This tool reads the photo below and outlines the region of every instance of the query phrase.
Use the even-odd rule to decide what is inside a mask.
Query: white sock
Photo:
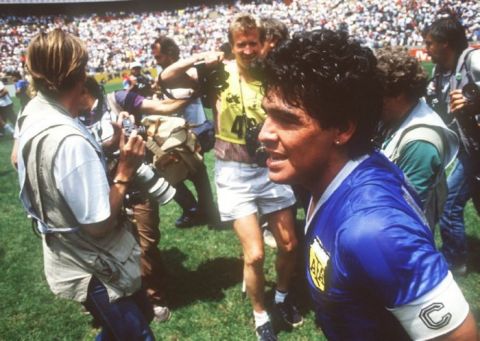
[[[257,329],[260,325],[261,326],[270,321],[269,317],[266,311],[259,312],[253,311],[255,322],[255,326]]]
[[[283,303],[285,300],[288,294],[288,292],[283,292],[276,290],[275,291],[275,297],[274,299],[275,303]]]

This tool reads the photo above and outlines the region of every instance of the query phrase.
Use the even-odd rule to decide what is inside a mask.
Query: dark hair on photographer
[[[265,32],[265,40],[277,42],[281,42],[289,38],[289,34],[287,26],[281,21],[275,18],[267,17],[265,18],[261,18],[261,22],[264,28]]]
[[[86,77],[85,71],[88,60],[88,55],[87,50],[83,42],[78,38],[59,29],[55,29],[47,34],[42,32],[32,39],[27,50],[27,68],[32,78],[33,84],[35,89],[53,98],[57,98],[60,94],[71,90],[80,81]]]
[[[288,40],[272,51],[260,66],[260,75],[263,80],[263,84],[266,94],[270,90],[279,91],[288,104],[302,108],[315,119],[317,120],[322,128],[329,128],[336,127],[342,129],[347,127],[348,122],[356,123],[356,131],[347,145],[349,156],[353,158],[369,152],[373,149],[372,139],[382,109],[382,91],[379,73],[375,57],[370,49],[363,47],[357,42],[349,38],[345,32],[325,30],[316,30],[295,34],[292,39]]]
[[[172,38],[165,36],[162,35],[159,37],[152,43],[151,48],[154,48],[158,43],[160,46],[160,52],[170,57],[173,61],[177,61],[179,59],[180,55],[180,50],[178,46]]]
[[[103,98],[104,94],[104,90],[103,86],[99,84],[93,76],[88,76],[86,79],[85,83],[85,87],[88,93],[94,97],[94,98],[99,99]]]
[[[233,32],[248,32],[254,30],[259,30],[259,35],[260,43],[263,43],[265,40],[265,30],[261,22],[257,18],[252,15],[248,13],[239,13],[234,16],[229,26],[228,31],[228,37],[229,41],[233,46]]]
[[[378,67],[382,74],[383,87],[385,96],[396,96],[404,94],[411,99],[419,99],[425,95],[428,82],[428,76],[418,60],[414,57],[409,55],[407,49],[403,47],[384,47],[376,51],[378,63]]]
[[[450,48],[452,48],[459,56],[468,46],[468,41],[466,35],[465,29],[452,11],[444,10],[438,14],[439,18],[423,30],[422,34],[425,39],[428,34],[435,42],[442,43],[447,43]]]

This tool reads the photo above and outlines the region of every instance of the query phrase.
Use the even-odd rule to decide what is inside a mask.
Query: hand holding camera
[[[138,134],[136,130],[133,130],[127,140],[126,142],[121,136],[119,144],[119,149],[120,153],[117,167],[116,178],[120,178],[124,181],[128,181],[132,178],[136,171],[143,161],[145,156],[145,144],[142,137]]]

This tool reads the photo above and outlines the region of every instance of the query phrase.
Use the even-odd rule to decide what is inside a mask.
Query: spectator
[[[28,93],[29,83],[26,79],[23,79],[20,73],[21,72],[15,71],[13,74],[13,78],[15,86],[16,96],[19,99],[20,103],[20,110],[21,112],[30,99],[30,97]]]
[[[13,103],[11,99],[7,88],[4,83],[0,80],[0,136],[3,136],[4,133],[6,133],[13,137],[14,133],[14,127],[16,120],[16,116],[13,109]]]
[[[293,216],[291,207],[295,202],[293,192],[289,186],[277,185],[268,180],[267,169],[256,165],[254,157],[247,152],[245,136],[246,126],[243,122],[250,121],[263,122],[265,113],[261,107],[262,96],[259,81],[253,77],[251,63],[259,57],[264,40],[264,32],[260,23],[251,15],[242,13],[235,16],[229,26],[229,38],[236,61],[226,65],[226,70],[229,74],[228,87],[215,93],[211,99],[216,120],[217,136],[215,147],[216,162],[215,167],[215,174],[220,216],[223,221],[233,221],[233,227],[242,246],[244,254],[244,282],[253,307],[256,331],[259,340],[277,340],[266,310],[264,299],[264,276],[263,271],[264,251],[262,234],[258,215],[264,215],[275,237],[277,244],[277,285],[275,293],[275,310],[285,323],[294,327],[301,325],[303,320],[288,294],[289,284],[294,271],[296,243]],[[212,52],[193,56],[170,65],[160,76],[165,83],[182,87],[196,87],[196,75],[192,68],[195,63],[201,60],[205,62],[206,67],[213,67],[221,62],[222,53]]]
[[[88,69],[90,73],[104,71],[111,74],[129,69],[129,62],[136,60],[142,62],[147,69],[155,64],[149,53],[150,40],[153,32],[169,36],[174,36],[180,49],[180,56],[185,57],[189,56],[194,52],[217,50],[225,40],[228,22],[234,14],[240,12],[248,12],[263,17],[277,18],[286,24],[290,32],[310,30],[316,26],[333,29],[344,29],[370,47],[378,47],[394,45],[419,46],[422,42],[422,30],[435,19],[435,13],[444,6],[449,6],[462,15],[469,41],[478,41],[480,18],[477,14],[480,10],[480,3],[475,0],[458,1],[454,0],[438,1],[417,0],[413,1],[398,1],[370,0],[348,1],[315,0],[311,1],[294,1],[288,7],[281,1],[254,3],[236,2],[233,6],[229,4],[221,4],[206,6],[192,6],[172,11],[144,12],[113,12],[102,15],[92,14],[72,17],[68,15],[46,16],[35,17],[31,16],[18,17],[0,16],[0,66],[8,73],[20,69],[23,61],[24,47],[32,37],[41,30],[50,30],[56,27],[62,27],[78,35],[82,39],[88,42],[90,57]]]
[[[22,201],[25,208],[37,222],[37,230],[42,234],[45,274],[52,291],[60,297],[82,302],[103,328],[96,339],[103,340],[121,339],[154,340],[149,322],[154,314],[141,287],[139,256],[140,249],[130,230],[129,224],[121,217],[122,204],[129,182],[143,158],[145,146],[142,138],[134,132],[125,143],[120,128],[115,136],[119,143],[120,155],[117,169],[111,186],[108,181],[102,159],[102,152],[100,147],[85,128],[75,118],[79,113],[88,57],[84,44],[76,37],[57,29],[47,34],[41,33],[30,42],[28,49],[27,67],[38,93],[26,107],[20,121],[18,165]]]
[[[380,115],[382,103],[382,91],[374,55],[371,50],[350,39],[344,31],[317,30],[298,34],[277,49],[272,50],[264,64],[263,71],[265,95],[263,105],[267,113],[267,118],[259,136],[270,156],[267,161],[270,179],[279,183],[299,184],[309,189],[312,195],[307,214],[305,243],[307,260],[305,270],[318,324],[328,340],[401,340],[414,339],[475,340],[477,336],[475,321],[466,301],[448,269],[444,259],[435,248],[432,233],[422,218],[418,199],[405,182],[403,174],[381,154],[373,150],[372,139]]]
[[[448,190],[446,182],[445,168],[454,160],[458,150],[458,139],[455,133],[446,127],[439,115],[432,110],[422,98],[426,94],[427,76],[419,61],[413,57],[408,55],[406,49],[399,47],[393,48],[383,48],[377,51],[377,55],[379,62],[378,66],[383,75],[383,81],[384,95],[382,117],[382,133],[383,139],[382,150],[389,159],[400,167],[419,195],[429,225],[433,230],[442,213]]]
[[[480,51],[469,48],[464,28],[459,21],[452,17],[438,19],[424,31],[425,45],[428,53],[435,64],[434,75],[429,87],[430,91],[430,103],[446,122],[460,137],[461,143],[456,163],[447,180],[448,188],[448,194],[443,215],[440,220],[440,229],[443,243],[442,250],[451,270],[460,275],[467,273],[467,249],[464,218],[463,216],[466,203],[472,197],[471,186],[474,177],[480,170],[477,164],[478,157],[474,145],[479,142],[472,141],[464,126],[461,126],[455,116],[460,114],[462,110],[473,109],[475,115],[480,113],[480,106],[472,107],[462,94],[462,89],[470,80],[480,86]]]
[[[130,74],[128,78],[128,86],[127,91],[131,91],[145,97],[151,98],[153,95],[152,87],[151,86],[153,82],[150,77],[142,73],[142,64],[138,62],[132,62],[130,65],[130,70],[131,70]]]

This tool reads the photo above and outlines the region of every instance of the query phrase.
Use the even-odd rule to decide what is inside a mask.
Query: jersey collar
[[[348,161],[343,167],[340,171],[330,183],[325,190],[314,208],[312,206],[312,198],[310,200],[307,212],[307,220],[304,231],[305,236],[311,224],[318,211],[321,207],[331,196],[341,184],[353,171],[359,164],[369,157],[369,155],[363,155],[356,159]],[[312,214],[308,214],[313,210]]]

